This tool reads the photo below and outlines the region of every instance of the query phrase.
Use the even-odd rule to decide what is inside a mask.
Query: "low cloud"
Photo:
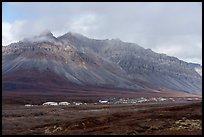
[[[202,3],[10,3],[10,6],[18,12],[24,13],[26,17],[22,19],[17,19],[13,22],[2,22],[3,34],[2,39],[3,45],[7,45],[13,42],[21,40],[26,37],[37,35],[43,31],[49,29],[55,36],[59,36],[70,31],[80,33],[91,38],[104,39],[118,38],[123,41],[136,43],[145,48],[151,48],[153,51],[170,55],[175,56],[186,61],[202,63]]]

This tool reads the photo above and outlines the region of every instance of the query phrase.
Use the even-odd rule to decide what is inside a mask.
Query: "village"
[[[46,102],[42,104],[42,106],[70,106],[68,105],[72,106],[76,106],[92,104],[96,105],[105,104],[133,104],[148,103],[152,103],[167,102],[190,101],[201,100],[198,98],[175,98],[169,97],[171,98],[165,97],[159,97],[149,98],[142,97],[138,98],[113,98],[105,99],[101,99],[94,103],[90,103],[74,102]],[[26,104],[25,105],[26,107],[39,106],[40,106],[40,105]]]

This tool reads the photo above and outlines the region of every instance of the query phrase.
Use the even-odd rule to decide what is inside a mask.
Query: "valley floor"
[[[26,134],[30,134],[67,135],[75,134],[80,135],[178,135],[202,135],[202,105],[201,101],[187,101],[185,102],[160,103],[136,104],[106,104],[96,105],[92,103],[86,105],[76,106],[40,106],[26,107],[23,105],[7,105],[3,104],[2,109],[2,135],[9,134],[15,135]]]

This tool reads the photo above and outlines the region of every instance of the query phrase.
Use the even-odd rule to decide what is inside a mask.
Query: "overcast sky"
[[[103,39],[119,38],[123,41],[136,43],[145,48],[149,48],[156,52],[167,54],[189,62],[194,62],[202,64],[202,3],[200,2],[195,3],[191,2],[185,3],[157,3],[151,3],[147,2],[143,3],[98,3],[70,3],[72,2],[64,3],[42,3],[44,2],[36,3],[12,3],[4,2],[2,5],[2,35],[2,45],[6,45],[40,33],[45,30],[49,30],[56,36],[62,35],[70,31],[80,33],[90,38]]]

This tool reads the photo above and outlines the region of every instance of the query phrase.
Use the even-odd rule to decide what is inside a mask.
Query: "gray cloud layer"
[[[124,41],[136,43],[145,48],[150,48],[155,51],[164,53],[175,56],[183,60],[201,63],[202,61],[202,3],[28,3],[10,3],[19,11],[27,13],[31,17],[21,20],[20,18],[13,23],[3,23],[3,29],[5,28],[5,34],[3,30],[3,42],[7,43],[23,39],[25,37],[35,35],[46,29],[51,30],[56,37],[70,31],[77,32],[92,38],[103,39],[110,38],[118,38]]]

